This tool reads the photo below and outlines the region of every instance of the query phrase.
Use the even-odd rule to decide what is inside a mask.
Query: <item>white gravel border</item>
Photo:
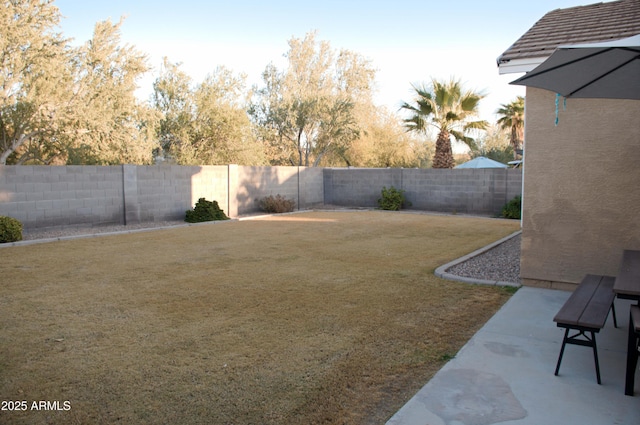
[[[486,253],[497,246],[521,234],[521,229],[497,241],[475,251],[441,266],[435,270],[435,275],[443,279],[459,281],[472,284],[477,284],[497,286],[522,287],[521,283],[501,281],[499,280],[491,280],[461,276],[447,272],[448,270],[475,257]]]

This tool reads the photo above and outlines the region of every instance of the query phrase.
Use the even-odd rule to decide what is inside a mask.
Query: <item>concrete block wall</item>
[[[238,168],[238,182],[236,196],[238,204],[238,214],[241,215],[260,211],[259,204],[260,200],[267,196],[273,196],[280,195],[286,198],[296,200],[296,205],[298,205],[298,167],[245,167]]]
[[[376,207],[382,188],[391,186],[405,191],[405,197],[411,204],[412,209],[487,215],[494,215],[500,212],[505,203],[517,195],[521,194],[522,174],[520,170],[508,169],[459,169],[448,170],[426,169],[325,169],[324,183],[325,189],[325,203],[351,207],[359,206]]]
[[[295,200],[298,208],[307,208],[323,203],[322,169],[301,167],[248,167],[235,165],[215,166],[182,166],[165,164],[153,166],[126,165],[109,167],[87,166],[0,166],[0,214],[20,219],[26,229],[78,226],[94,226],[110,224],[132,224],[149,221],[182,220],[186,210],[192,209],[199,198],[216,201],[229,217],[259,212],[259,200],[266,196],[278,194]]]
[[[380,197],[382,188],[392,186],[398,189],[402,188],[403,170],[390,168],[386,169],[342,168],[329,168],[324,170],[324,201],[326,204],[350,207],[378,207],[377,201]]]
[[[323,194],[322,168],[306,167],[238,167],[237,190],[235,197],[238,206],[237,211],[238,215],[254,213],[260,211],[259,203],[264,197],[280,195],[288,199],[293,199],[296,203],[296,209],[305,209],[324,203]]]
[[[500,212],[505,203],[521,192],[521,170],[499,169],[488,169],[416,170],[406,170],[404,181],[404,188],[408,200],[412,202],[414,208],[436,211],[474,214],[493,215]]]
[[[376,207],[381,189],[386,186],[405,190],[407,199],[412,203],[411,209],[491,215],[498,213],[506,202],[521,193],[522,173],[518,170],[347,169],[294,167],[198,166],[159,165],[154,166],[123,165],[103,167],[89,166],[0,166],[0,214],[20,219],[26,229],[115,224],[131,224],[149,221],[182,220],[186,210],[193,208],[198,199],[216,200],[229,217],[259,212],[259,200],[266,196],[279,194],[287,198],[294,199],[299,210],[323,204],[352,207]]]
[[[223,210],[228,211],[228,166],[182,166],[172,165],[146,166],[124,165],[124,190],[125,214],[127,223],[134,223],[150,221],[177,220],[184,218],[185,211],[194,207],[199,198],[204,198],[217,201]]]
[[[74,166],[56,167],[34,166],[0,166],[0,215],[10,216],[20,220],[25,228],[36,227],[46,227],[99,225],[109,223],[124,224],[123,203],[123,166],[98,167],[94,166]]]
[[[298,175],[299,179],[299,197],[297,205],[301,208],[312,208],[312,207],[324,204],[324,180],[323,182],[324,169],[317,167],[299,167],[299,171]]]

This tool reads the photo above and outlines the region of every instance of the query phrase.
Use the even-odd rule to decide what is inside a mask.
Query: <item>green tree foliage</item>
[[[513,158],[517,159],[517,150],[521,148],[524,138],[524,97],[520,96],[508,104],[502,104],[496,113],[500,116],[497,122],[502,128],[510,131],[510,142],[513,152]]]
[[[5,3],[0,12],[3,29],[0,39],[0,84],[3,88],[0,103],[0,164],[10,163],[19,164],[89,163],[102,164],[150,162],[154,144],[152,131],[154,116],[147,107],[139,104],[135,98],[136,81],[147,69],[144,56],[130,47],[120,47],[120,23],[114,25],[108,21],[96,24],[93,39],[78,48],[73,47],[55,31],[61,16],[52,1],[30,0],[17,0]]]
[[[405,131],[400,118],[383,107],[370,107],[359,111],[358,118],[362,129],[358,138],[353,141],[347,151],[342,154],[341,158],[348,166],[363,167],[388,167],[425,168],[429,165],[433,151],[433,143],[414,137],[415,135]]]
[[[192,97],[191,88],[192,82],[190,77],[180,69],[180,64],[171,63],[165,56],[160,75],[153,84],[152,104],[162,116],[156,129],[161,151],[163,155],[175,157],[180,162],[183,158],[183,150],[188,152],[192,130],[191,126],[195,108]]]
[[[292,38],[289,42],[288,67],[281,71],[271,64],[263,72],[264,87],[257,91],[249,112],[257,126],[258,137],[266,144],[273,165],[287,164],[292,165],[318,166],[325,156],[343,156],[360,133],[361,128],[356,118],[356,110],[363,104],[371,105],[371,95],[375,72],[370,66],[369,62],[356,53],[344,49],[336,53],[327,42],[316,42],[315,33],[308,33],[304,39]]]
[[[497,125],[493,125],[488,127],[484,135],[477,139],[475,145],[470,152],[471,159],[481,156],[489,158],[502,163],[506,164],[513,159],[513,149],[510,144],[509,139],[509,135],[506,130]]]
[[[267,163],[262,145],[254,140],[251,124],[243,101],[244,97],[245,77],[235,75],[225,67],[219,67],[201,83],[194,87],[190,78],[179,69],[180,64],[172,64],[165,57],[162,75],[154,83],[153,103],[155,108],[163,116],[157,128],[157,133],[164,155],[174,158],[180,164],[210,165],[234,163],[245,165],[263,165]]]
[[[72,151],[68,163],[118,164],[122,163],[143,164],[151,163],[153,159],[153,151],[157,146],[154,131],[159,116],[148,106],[139,102],[135,96],[137,85],[136,81],[149,70],[146,56],[130,46],[120,46],[120,29],[122,21],[114,25],[109,21],[96,23],[93,38],[78,49],[74,59],[76,66],[73,105],[73,111],[69,114],[65,132],[67,144]]]
[[[328,41],[317,41],[315,32],[288,41],[287,65],[283,70],[268,64],[263,74],[264,85],[248,96],[244,75],[235,75],[221,66],[197,85],[176,65],[165,59],[150,102],[139,102],[135,95],[138,79],[149,70],[146,56],[131,46],[121,44],[121,22],[98,22],[89,41],[75,47],[57,31],[61,15],[52,0],[11,0],[0,9],[0,87],[0,164],[150,164],[155,154],[170,157],[180,164],[304,165],[309,166],[350,165],[364,167],[427,167],[433,146],[403,131],[400,118],[374,105],[372,100],[375,72],[369,61],[353,51],[332,49]],[[417,106],[404,104],[403,108],[415,114],[405,122],[410,129],[424,134],[427,122],[440,129],[433,166],[449,165],[438,147],[450,146],[449,135],[470,143],[465,130],[481,127],[480,123],[469,121],[481,96],[463,91],[458,83],[443,84],[433,81],[433,92],[417,89]]]
[[[73,83],[70,62],[70,53],[62,36],[54,31],[59,23],[60,15],[52,1],[26,0],[4,2],[0,10],[1,33],[0,40],[0,84],[2,91],[0,102],[0,164],[5,164],[11,155],[14,164],[39,159],[41,153],[56,152],[54,136],[58,127],[60,112],[65,112],[65,105],[71,100],[67,88]]]
[[[471,130],[480,130],[486,128],[487,124],[485,121],[477,120],[479,103],[484,95],[469,90],[465,90],[460,82],[453,79],[445,82],[432,79],[430,86],[413,86],[416,95],[414,104],[404,103],[400,108],[410,113],[410,117],[404,120],[407,130],[419,133],[427,133],[430,125],[436,128],[438,132],[436,147],[433,163],[433,168],[451,168],[455,165],[452,153],[450,135],[472,148],[475,142],[469,135]]]

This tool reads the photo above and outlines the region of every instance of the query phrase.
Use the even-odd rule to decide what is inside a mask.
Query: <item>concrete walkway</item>
[[[624,396],[624,384],[626,353],[626,342],[630,302],[623,300],[615,300],[619,328],[614,328],[611,314],[604,329],[596,335],[602,380],[602,385],[597,385],[592,348],[573,345],[567,345],[558,377],[553,375],[565,329],[556,327],[552,319],[571,293],[564,291],[522,287],[475,335],[409,402],[388,421],[386,425],[488,425],[498,423],[505,425],[531,425],[560,424],[567,425],[640,424],[640,373],[636,374],[636,392],[634,397]]]

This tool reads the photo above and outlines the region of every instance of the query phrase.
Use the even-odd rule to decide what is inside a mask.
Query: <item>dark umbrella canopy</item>
[[[565,97],[580,98],[640,99],[640,34],[625,39],[601,43],[595,43],[561,46],[545,61],[527,74],[511,83],[515,85],[521,85],[540,88],[552,91]]]

